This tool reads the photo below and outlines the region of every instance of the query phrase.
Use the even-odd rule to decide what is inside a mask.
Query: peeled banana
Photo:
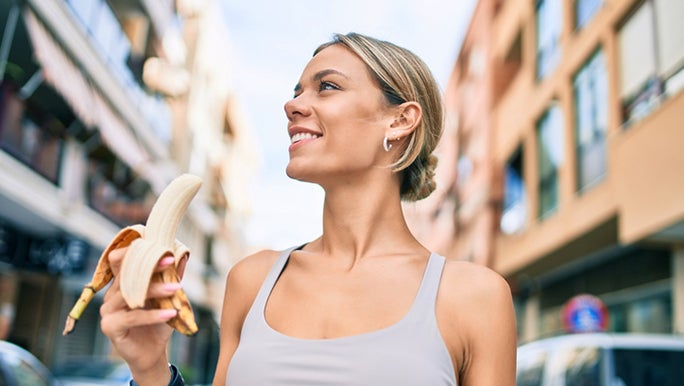
[[[189,249],[175,238],[178,226],[191,201],[201,186],[202,181],[199,177],[189,174],[183,174],[172,181],[163,191],[153,206],[145,226],[139,224],[123,228],[115,237],[101,255],[91,281],[85,285],[79,298],[68,315],[63,333],[64,336],[73,331],[76,323],[95,294],[109,283],[114,277],[109,264],[108,255],[114,249],[128,247],[119,275],[121,293],[129,308],[143,308],[146,304],[153,308],[174,309],[178,311],[177,315],[166,323],[184,335],[194,335],[198,330],[191,305],[184,291],[179,288],[170,298],[147,299],[147,292],[151,282],[179,282],[179,271],[189,256]],[[166,255],[173,255],[176,263],[159,272],[154,272],[159,260]]]

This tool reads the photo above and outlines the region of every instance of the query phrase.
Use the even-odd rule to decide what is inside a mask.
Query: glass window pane
[[[646,298],[631,302],[627,307],[627,311],[626,315],[628,327],[630,332],[656,333],[670,333],[672,330],[672,321],[671,298],[665,295]]]
[[[112,48],[116,48],[116,44],[121,32],[119,24],[108,5],[103,2],[100,6],[97,15],[96,25],[93,26],[93,36],[95,43],[103,58],[109,60],[110,51]]]
[[[684,352],[678,351],[639,349],[616,349],[614,352],[614,365],[616,373],[617,381],[624,385],[646,385],[671,386],[680,385],[684,376]]]
[[[17,356],[11,354],[6,356],[6,362],[7,370],[18,383],[17,386],[48,386],[49,382],[45,378],[26,362]]]
[[[522,150],[518,150],[511,158],[505,167],[504,193],[503,208],[500,224],[501,231],[506,234],[513,234],[523,229],[525,225],[527,217],[527,204],[526,193],[523,174],[522,155]]]
[[[88,31],[96,17],[96,12],[99,7],[99,2],[91,0],[69,0],[67,1],[74,13],[80,20],[82,24],[85,28],[87,32]]]
[[[655,0],[656,25],[658,44],[659,75],[669,76],[684,65],[684,22],[684,1],[680,0]]]
[[[534,352],[520,352],[518,356],[517,367],[517,374],[516,381],[517,386],[541,386],[544,373],[544,367],[547,355],[545,351],[538,351]]]
[[[537,130],[539,185],[539,216],[543,218],[554,212],[557,207],[558,201],[558,180],[557,171],[563,159],[563,120],[562,113],[559,106],[554,104],[542,117],[538,123]]]
[[[585,26],[593,17],[603,3],[603,0],[577,0],[575,4],[576,20],[576,26],[581,27]]]
[[[599,50],[576,75],[573,83],[575,96],[576,130],[576,136],[578,187],[580,191],[601,180],[605,174],[606,166],[606,154],[605,133],[607,126],[607,111],[608,107],[607,88],[607,76],[603,53]]]
[[[653,13],[651,4],[647,2],[637,10],[637,11],[620,30],[619,40],[621,73],[621,96],[625,98],[633,96],[639,92],[650,77],[656,72],[653,24]]]
[[[550,73],[555,67],[560,57],[560,37],[562,29],[562,13],[561,2],[556,0],[542,0],[537,3],[537,75],[540,79]]]
[[[600,386],[600,350],[596,347],[584,347],[567,351],[565,359],[565,385],[580,386]]]
[[[561,109],[557,104],[553,104],[546,112],[539,123],[539,140],[544,152],[545,162],[549,162],[550,166],[556,169],[562,164],[564,156],[563,125],[563,115]]]

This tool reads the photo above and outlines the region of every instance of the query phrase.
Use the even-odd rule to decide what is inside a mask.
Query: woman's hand
[[[120,290],[119,272],[126,248],[112,250],[109,256],[110,267],[114,273],[114,280],[104,297],[104,302],[100,309],[102,331],[110,340],[116,351],[129,366],[133,377],[140,386],[153,385],[167,385],[170,379],[166,349],[173,330],[165,323],[174,317],[178,311],[171,309],[130,309],[125,302]],[[170,297],[180,287],[180,283],[151,283],[146,298],[157,298]],[[160,271],[174,263],[174,257],[169,255],[161,258],[156,270]]]

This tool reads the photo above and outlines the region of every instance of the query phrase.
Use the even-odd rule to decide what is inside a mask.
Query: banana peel
[[[129,247],[124,257],[119,275],[121,293],[130,309],[145,307],[163,309],[175,309],[179,313],[166,323],[184,335],[193,336],[198,330],[191,304],[182,288],[178,289],[173,295],[167,298],[147,299],[147,293],[150,283],[166,283],[179,282],[189,255],[189,249],[175,238],[176,231],[190,202],[201,186],[201,178],[188,174],[183,174],[172,181],[159,196],[152,209],[145,226],[139,224],[123,228],[114,238],[101,255],[91,281],[85,285],[79,298],[70,311],[62,335],[66,335],[74,330],[76,323],[96,293],[105,287],[114,277],[108,260],[109,253],[115,249]],[[176,261],[160,272],[154,272],[160,258],[171,254]]]

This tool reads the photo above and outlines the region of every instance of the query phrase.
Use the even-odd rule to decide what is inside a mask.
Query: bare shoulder
[[[512,308],[512,297],[510,287],[507,282],[500,274],[489,268],[475,263],[463,261],[447,261],[444,268],[439,293],[439,308],[445,312],[445,316],[453,320],[459,320],[459,330],[466,331],[471,327],[478,329],[482,326],[483,320],[490,319],[492,315],[508,314]]]
[[[279,255],[279,251],[267,250],[263,250],[248,256],[237,262],[231,269],[227,275],[223,302],[222,323],[225,327],[231,326],[235,331],[239,331],[246,316],[269,270]]]
[[[462,385],[515,385],[516,322],[510,286],[500,274],[489,268],[471,262],[455,261],[448,261],[445,265],[438,296],[437,311],[439,325],[446,343],[453,357]],[[499,367],[495,368],[494,363]]]
[[[236,263],[230,270],[227,276],[226,283],[227,290],[246,292],[254,292],[255,295],[273,264],[279,255],[280,251],[268,250],[263,250],[247,256]]]
[[[463,261],[447,261],[445,265],[440,288],[440,295],[448,304],[466,306],[472,304],[481,309],[484,305],[497,306],[507,306],[512,302],[510,287],[507,282],[500,274],[489,268],[475,263]]]

